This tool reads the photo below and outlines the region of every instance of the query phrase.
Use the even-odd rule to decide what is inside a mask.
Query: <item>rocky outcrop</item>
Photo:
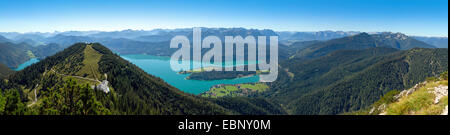
[[[106,93],[109,93],[110,92],[109,85],[108,87],[109,82],[107,80],[103,80],[101,84],[97,85],[97,89],[102,91]]]
[[[448,115],[448,104],[443,111],[444,112],[440,115]]]
[[[442,98],[448,96],[448,86],[444,85],[439,85],[439,86],[432,88],[428,88],[428,92],[434,94],[435,96],[435,98],[433,102],[436,105],[440,103]],[[407,90],[405,90],[401,92],[397,95],[393,97],[398,101],[402,98],[405,98],[418,90],[423,87],[427,84],[427,82],[423,82],[423,83],[416,84],[415,86]],[[383,104],[377,107],[373,107],[370,111],[369,114],[373,114],[376,112],[382,112],[378,115],[385,115],[387,114],[386,109],[387,105],[385,104]],[[446,106],[441,115],[448,115],[448,106]]]
[[[448,96],[448,86],[445,86],[441,85],[439,86],[434,88],[434,91],[430,91],[431,94],[432,92],[435,96],[434,104],[435,104],[439,103],[442,98],[446,96]]]
[[[397,99],[397,100],[403,97],[405,97],[411,94],[416,91],[420,88],[426,85],[427,83],[428,82],[423,82],[418,84],[417,84],[413,87],[407,90],[402,91],[401,93],[396,96],[395,95],[395,99]]]

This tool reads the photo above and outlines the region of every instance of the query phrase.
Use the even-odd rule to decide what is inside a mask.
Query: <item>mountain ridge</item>
[[[25,104],[29,107],[21,107],[9,110],[5,113],[15,112],[37,114],[48,114],[52,115],[57,114],[67,115],[72,114],[116,114],[141,115],[145,114],[150,115],[203,115],[246,114],[284,113],[278,109],[272,112],[260,108],[263,105],[270,105],[270,102],[266,100],[243,99],[219,100],[210,100],[185,93],[168,84],[163,80],[148,74],[137,66],[128,62],[112,52],[107,48],[97,43],[88,44],[82,43],[78,43],[52,56],[47,57],[39,62],[11,75],[5,80],[0,81],[0,89],[6,90],[6,93],[19,92],[15,95],[22,99],[20,104]],[[92,101],[96,103],[92,107],[100,109],[86,110],[74,103],[79,102],[84,104],[89,102],[82,100],[87,95],[82,93],[84,92],[90,95]],[[239,109],[229,103],[235,104],[248,105],[249,108],[243,109]],[[77,93],[75,100],[65,96],[71,92]],[[65,101],[59,101],[54,99],[56,94],[67,100]],[[67,88],[75,87],[75,91]],[[68,110],[66,104],[71,104]],[[104,87],[108,87],[108,91],[105,91]],[[224,107],[221,105],[228,105]]]
[[[192,28],[184,28],[182,29],[165,29],[143,30],[133,30],[111,31],[72,31],[45,33],[35,32],[27,33],[5,32],[0,32],[0,35],[2,35],[9,39],[26,41],[29,43],[33,43],[28,40],[32,40],[37,43],[41,42],[52,41],[46,38],[51,38],[59,35],[70,36],[88,37],[101,39],[106,38],[110,38],[117,39],[124,38],[139,41],[152,42],[156,42],[169,41],[173,36],[178,35],[183,35],[187,36],[191,31],[192,33]],[[207,31],[223,31],[218,34],[231,30],[245,30],[249,32],[256,31],[254,30],[260,31],[260,34],[267,35],[276,35],[280,36],[280,42],[288,45],[295,42],[308,41],[325,41],[333,39],[341,38],[358,34],[365,33],[358,31],[333,31],[329,30],[325,31],[305,32],[301,31],[276,31],[268,29],[259,29],[231,28],[209,28],[201,27]],[[436,46],[440,48],[448,48],[448,38],[444,37],[433,37],[419,36],[411,35],[410,37],[427,43]],[[376,34],[385,33],[387,32],[370,32],[370,34]],[[99,43],[99,40],[94,41]],[[84,40],[79,42],[85,42]]]
[[[213,112],[220,114],[225,114],[226,110],[218,106],[204,100],[194,101],[193,97],[178,91],[174,87],[170,86],[160,79],[147,74],[143,71],[114,54],[99,44],[92,44],[91,46],[80,43],[72,46],[57,54],[30,66],[23,70],[11,75],[8,79],[10,83],[6,84],[5,89],[15,88],[15,85],[21,85],[28,89],[34,89],[39,91],[38,96],[43,91],[49,91],[49,89],[44,87],[36,89],[35,86],[47,86],[51,88],[52,84],[58,83],[60,79],[64,80],[68,77],[73,78],[89,77],[96,80],[104,77],[99,77],[95,72],[100,75],[107,74],[107,80],[111,83],[112,92],[109,96],[116,94],[117,101],[104,100],[98,99],[106,106],[110,106],[110,110],[115,113],[122,114],[214,114]],[[94,72],[89,73],[89,68],[84,68],[89,65],[83,65],[87,54],[83,54],[84,50],[91,47],[101,54],[98,60],[99,65],[98,69],[92,69]],[[125,70],[126,75],[121,74],[117,74],[116,70],[111,69],[118,68],[118,70]],[[57,81],[53,83],[38,83],[43,78],[48,78],[42,80],[49,81]],[[125,83],[126,79],[134,76],[134,81]],[[127,107],[133,104],[137,106],[132,110],[128,110]],[[78,79],[79,83],[87,79]],[[183,105],[191,107],[177,107]],[[202,105],[195,103],[199,101]],[[194,108],[205,108],[198,110]],[[178,100],[171,100],[171,98],[175,99],[178,98]],[[113,105],[108,103],[113,101]],[[126,84],[119,85],[121,82]],[[104,68],[109,69],[107,72]],[[92,61],[90,58],[86,60]],[[136,97],[132,95],[140,95]],[[98,77],[93,78],[94,75]]]
[[[31,57],[29,54],[33,48],[33,47],[28,45],[28,44],[23,43],[19,44],[15,44],[10,42],[3,42],[5,43],[0,43],[0,63],[2,63],[11,68],[15,68],[19,65],[30,59]]]
[[[271,85],[271,91],[262,95],[287,106],[286,109],[290,114],[339,114],[345,112],[355,111],[367,107],[377,100],[382,95],[393,89],[404,89],[424,80],[426,77],[435,76],[448,69],[448,49],[427,49],[397,50],[386,47],[385,52],[372,56],[364,50],[356,50],[352,53],[343,50],[341,54],[336,56],[330,55],[306,61],[299,58],[290,59],[280,64],[283,70],[280,70],[279,79]],[[321,62],[324,65],[332,65],[330,66],[320,66]],[[348,56],[354,54],[359,57]],[[370,50],[377,49],[372,47]],[[333,59],[341,59],[338,61]],[[369,56],[364,58],[364,55]]]
[[[397,49],[402,50],[406,50],[414,48],[436,48],[423,42],[410,38],[404,34],[398,33],[386,33],[370,35],[367,33],[363,33],[355,35],[351,36],[337,39],[333,39],[328,41],[310,45],[300,50],[296,53],[294,57],[300,58],[304,58],[308,59],[321,57],[331,52],[338,50],[361,50],[370,48],[381,47],[388,47]]]

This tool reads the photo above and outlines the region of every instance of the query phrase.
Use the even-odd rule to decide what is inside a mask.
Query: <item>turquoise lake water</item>
[[[170,66],[170,57],[164,57],[148,55],[122,55],[121,57],[136,65],[142,69],[146,72],[152,75],[159,77],[171,85],[187,93],[195,94],[199,94],[207,91],[213,86],[220,84],[236,84],[258,82],[259,80],[259,76],[246,77],[242,78],[226,80],[203,81],[195,80],[188,80],[184,79],[190,74],[178,74],[178,72],[172,70]],[[18,68],[13,70],[19,71],[35,63],[39,62],[38,58],[34,58],[18,66]],[[257,62],[244,62],[247,64],[253,64]],[[227,63],[223,65],[230,66],[234,66]],[[208,66],[214,66],[213,64]],[[197,66],[193,68],[198,68]]]
[[[193,94],[199,94],[208,91],[212,86],[220,84],[233,84],[250,83],[259,81],[259,76],[255,76],[235,79],[225,80],[204,81],[194,80],[188,80],[184,79],[190,74],[178,74],[178,72],[172,70],[170,66],[170,57],[163,57],[147,55],[122,55],[122,59],[123,58],[127,60],[136,65],[145,71],[150,74],[161,78],[168,83],[173,86],[185,92]],[[251,64],[256,62],[245,62]],[[193,67],[196,68],[198,67]]]
[[[13,70],[18,71],[19,71],[24,69],[29,66],[35,63],[39,62],[40,61],[36,58],[33,58],[29,60],[24,63],[20,64],[16,69]]]

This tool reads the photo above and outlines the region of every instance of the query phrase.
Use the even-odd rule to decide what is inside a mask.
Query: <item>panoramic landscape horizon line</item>
[[[384,30],[376,31],[372,31],[350,30],[333,30],[329,29],[317,30],[280,30],[265,28],[261,29],[259,28],[237,27],[179,27],[177,28],[162,28],[140,29],[136,29],[128,28],[124,29],[108,30],[90,29],[92,30],[74,30],[76,29],[68,30],[64,30],[42,31],[31,31],[33,30],[27,31],[0,31],[0,33],[9,33],[30,34],[36,33],[51,34],[57,34],[67,32],[113,32],[134,31],[148,31],[165,30],[169,31],[178,30],[187,30],[195,28],[217,29],[236,29],[257,30],[270,30],[276,32],[286,32],[291,33],[302,32],[306,33],[323,32],[344,32],[365,33],[371,34],[388,33],[399,33],[404,34],[408,36],[429,37],[442,38],[448,38],[448,32],[447,35],[425,35],[409,34],[404,32],[398,31],[390,31]]]
[[[290,133],[302,134],[310,128],[313,133],[325,131],[353,133],[353,129],[367,128],[369,132],[378,130],[385,132],[384,128],[405,129],[442,129],[429,120],[448,120],[448,0],[197,0],[0,0],[0,122],[16,127],[7,129],[28,128],[41,125],[37,131],[59,128],[40,122],[45,121],[70,129],[65,131],[87,131],[86,127],[93,127],[95,131],[114,131],[125,129],[127,134],[142,129],[142,133],[189,134],[255,134],[260,135]],[[58,121],[60,120],[79,120],[81,129]],[[104,124],[87,120],[102,120]],[[28,123],[36,119],[38,124]],[[397,123],[404,120],[407,124]],[[358,121],[367,120],[367,124]],[[428,124],[432,128],[423,128]],[[341,124],[346,121],[352,124]]]

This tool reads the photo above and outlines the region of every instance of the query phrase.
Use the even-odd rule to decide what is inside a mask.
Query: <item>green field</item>
[[[200,95],[203,97],[213,98],[222,97],[231,97],[244,96],[253,93],[263,92],[267,90],[269,88],[266,84],[262,83],[257,83],[253,84],[247,84],[227,85],[221,85],[211,88],[211,90]]]
[[[266,84],[260,83],[256,83],[258,84],[243,84],[240,86],[242,90],[243,89],[250,89],[256,91],[262,92],[268,89],[269,88]]]
[[[36,57],[31,50],[29,50],[28,49],[27,54],[30,58],[36,58]]]
[[[98,62],[100,61],[102,54],[93,49],[91,45],[87,45],[84,51],[85,55],[84,55],[85,57],[83,61],[84,66],[81,69],[77,74],[80,76],[90,78],[100,80],[98,79],[102,79],[99,77],[102,77],[98,70],[99,67]]]

